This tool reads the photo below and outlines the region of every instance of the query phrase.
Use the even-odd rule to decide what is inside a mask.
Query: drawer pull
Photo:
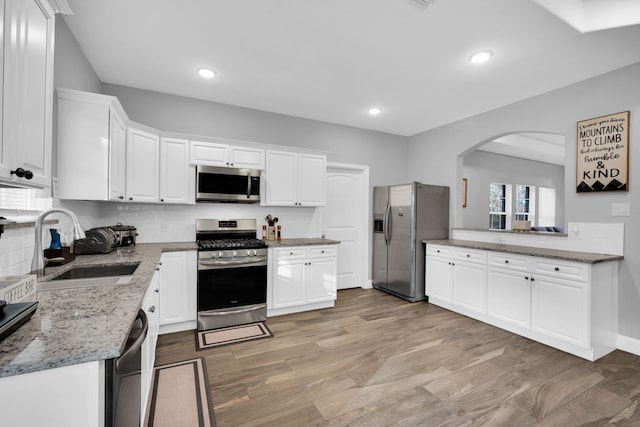
[[[466,257],[469,258],[470,256],[470,254],[466,254]]]
[[[293,252],[290,252],[290,255],[293,255]]]
[[[559,267],[555,267],[554,269],[556,272],[560,271],[560,268]]]
[[[529,280],[529,277],[527,276],[524,277],[525,280]]]
[[[531,282],[535,281],[535,278],[533,277],[531,277],[530,281],[531,279]]]
[[[440,253],[440,250],[439,249],[435,252]]]
[[[506,265],[507,264],[509,263],[509,260],[506,260],[504,261]]]
[[[323,251],[322,249],[321,253],[325,253],[324,249]]]

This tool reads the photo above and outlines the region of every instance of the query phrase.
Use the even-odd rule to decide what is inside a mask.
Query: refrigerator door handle
[[[385,208],[384,221],[384,233],[386,245],[389,246],[391,238],[391,223],[390,225],[391,216],[390,214],[391,208],[390,204],[387,204]]]

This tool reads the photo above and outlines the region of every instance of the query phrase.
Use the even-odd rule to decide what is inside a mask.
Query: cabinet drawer
[[[444,256],[448,257],[452,255],[452,251],[453,251],[452,247],[446,246],[435,245],[427,244],[426,249],[426,255]]]
[[[489,252],[488,257],[488,264],[495,267],[507,268],[512,270],[521,271],[529,271],[528,259],[526,257],[505,253]]]
[[[588,281],[589,277],[589,265],[582,263],[576,263],[556,260],[543,258],[535,258],[533,262],[533,268],[532,270],[534,274],[543,274],[551,277],[568,279],[571,280]]]
[[[276,260],[296,259],[305,257],[305,247],[290,247],[288,248],[284,248],[276,249],[274,252]]]
[[[316,257],[337,256],[337,248],[334,246],[312,246],[308,248],[308,253],[309,257]]]
[[[486,252],[482,250],[470,249],[463,248],[459,248],[454,251],[454,258],[459,261],[464,261],[468,262],[486,264]]]

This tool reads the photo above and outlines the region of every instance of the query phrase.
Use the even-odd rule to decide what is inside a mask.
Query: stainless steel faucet
[[[40,276],[44,275],[44,256],[42,246],[42,225],[45,218],[52,213],[63,213],[70,217],[73,222],[74,228],[74,237],[76,240],[85,238],[86,236],[82,228],[76,215],[69,210],[61,208],[52,208],[41,213],[35,220],[35,238],[34,253],[31,268],[31,273],[34,273]]]

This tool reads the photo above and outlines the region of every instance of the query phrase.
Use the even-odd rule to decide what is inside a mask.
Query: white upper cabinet
[[[53,83],[53,55],[54,11],[45,0],[0,0],[0,25],[5,26],[0,33],[0,58],[3,62],[0,68],[0,100],[2,104],[0,115],[2,130],[0,137],[0,183],[24,187],[50,188],[51,183],[52,117]]]
[[[189,141],[183,139],[165,138],[161,138],[160,153],[160,203],[190,204],[195,203],[195,166],[190,165],[189,158]]]
[[[116,97],[57,88],[58,102],[57,174],[58,182],[58,195],[60,199],[124,201],[125,195],[126,131],[126,115]]]
[[[159,201],[159,194],[160,140],[159,135],[131,127],[127,128],[126,189],[126,200],[132,202],[147,202],[155,203]]]
[[[264,156],[266,150],[258,148],[239,146],[218,142],[190,141],[190,163],[196,165],[203,165],[223,167],[228,167],[263,170],[265,166]]]
[[[266,155],[266,162],[265,187],[266,193],[263,204],[269,206],[323,206],[326,202],[326,157],[322,155],[307,154],[281,151],[267,150]]]

